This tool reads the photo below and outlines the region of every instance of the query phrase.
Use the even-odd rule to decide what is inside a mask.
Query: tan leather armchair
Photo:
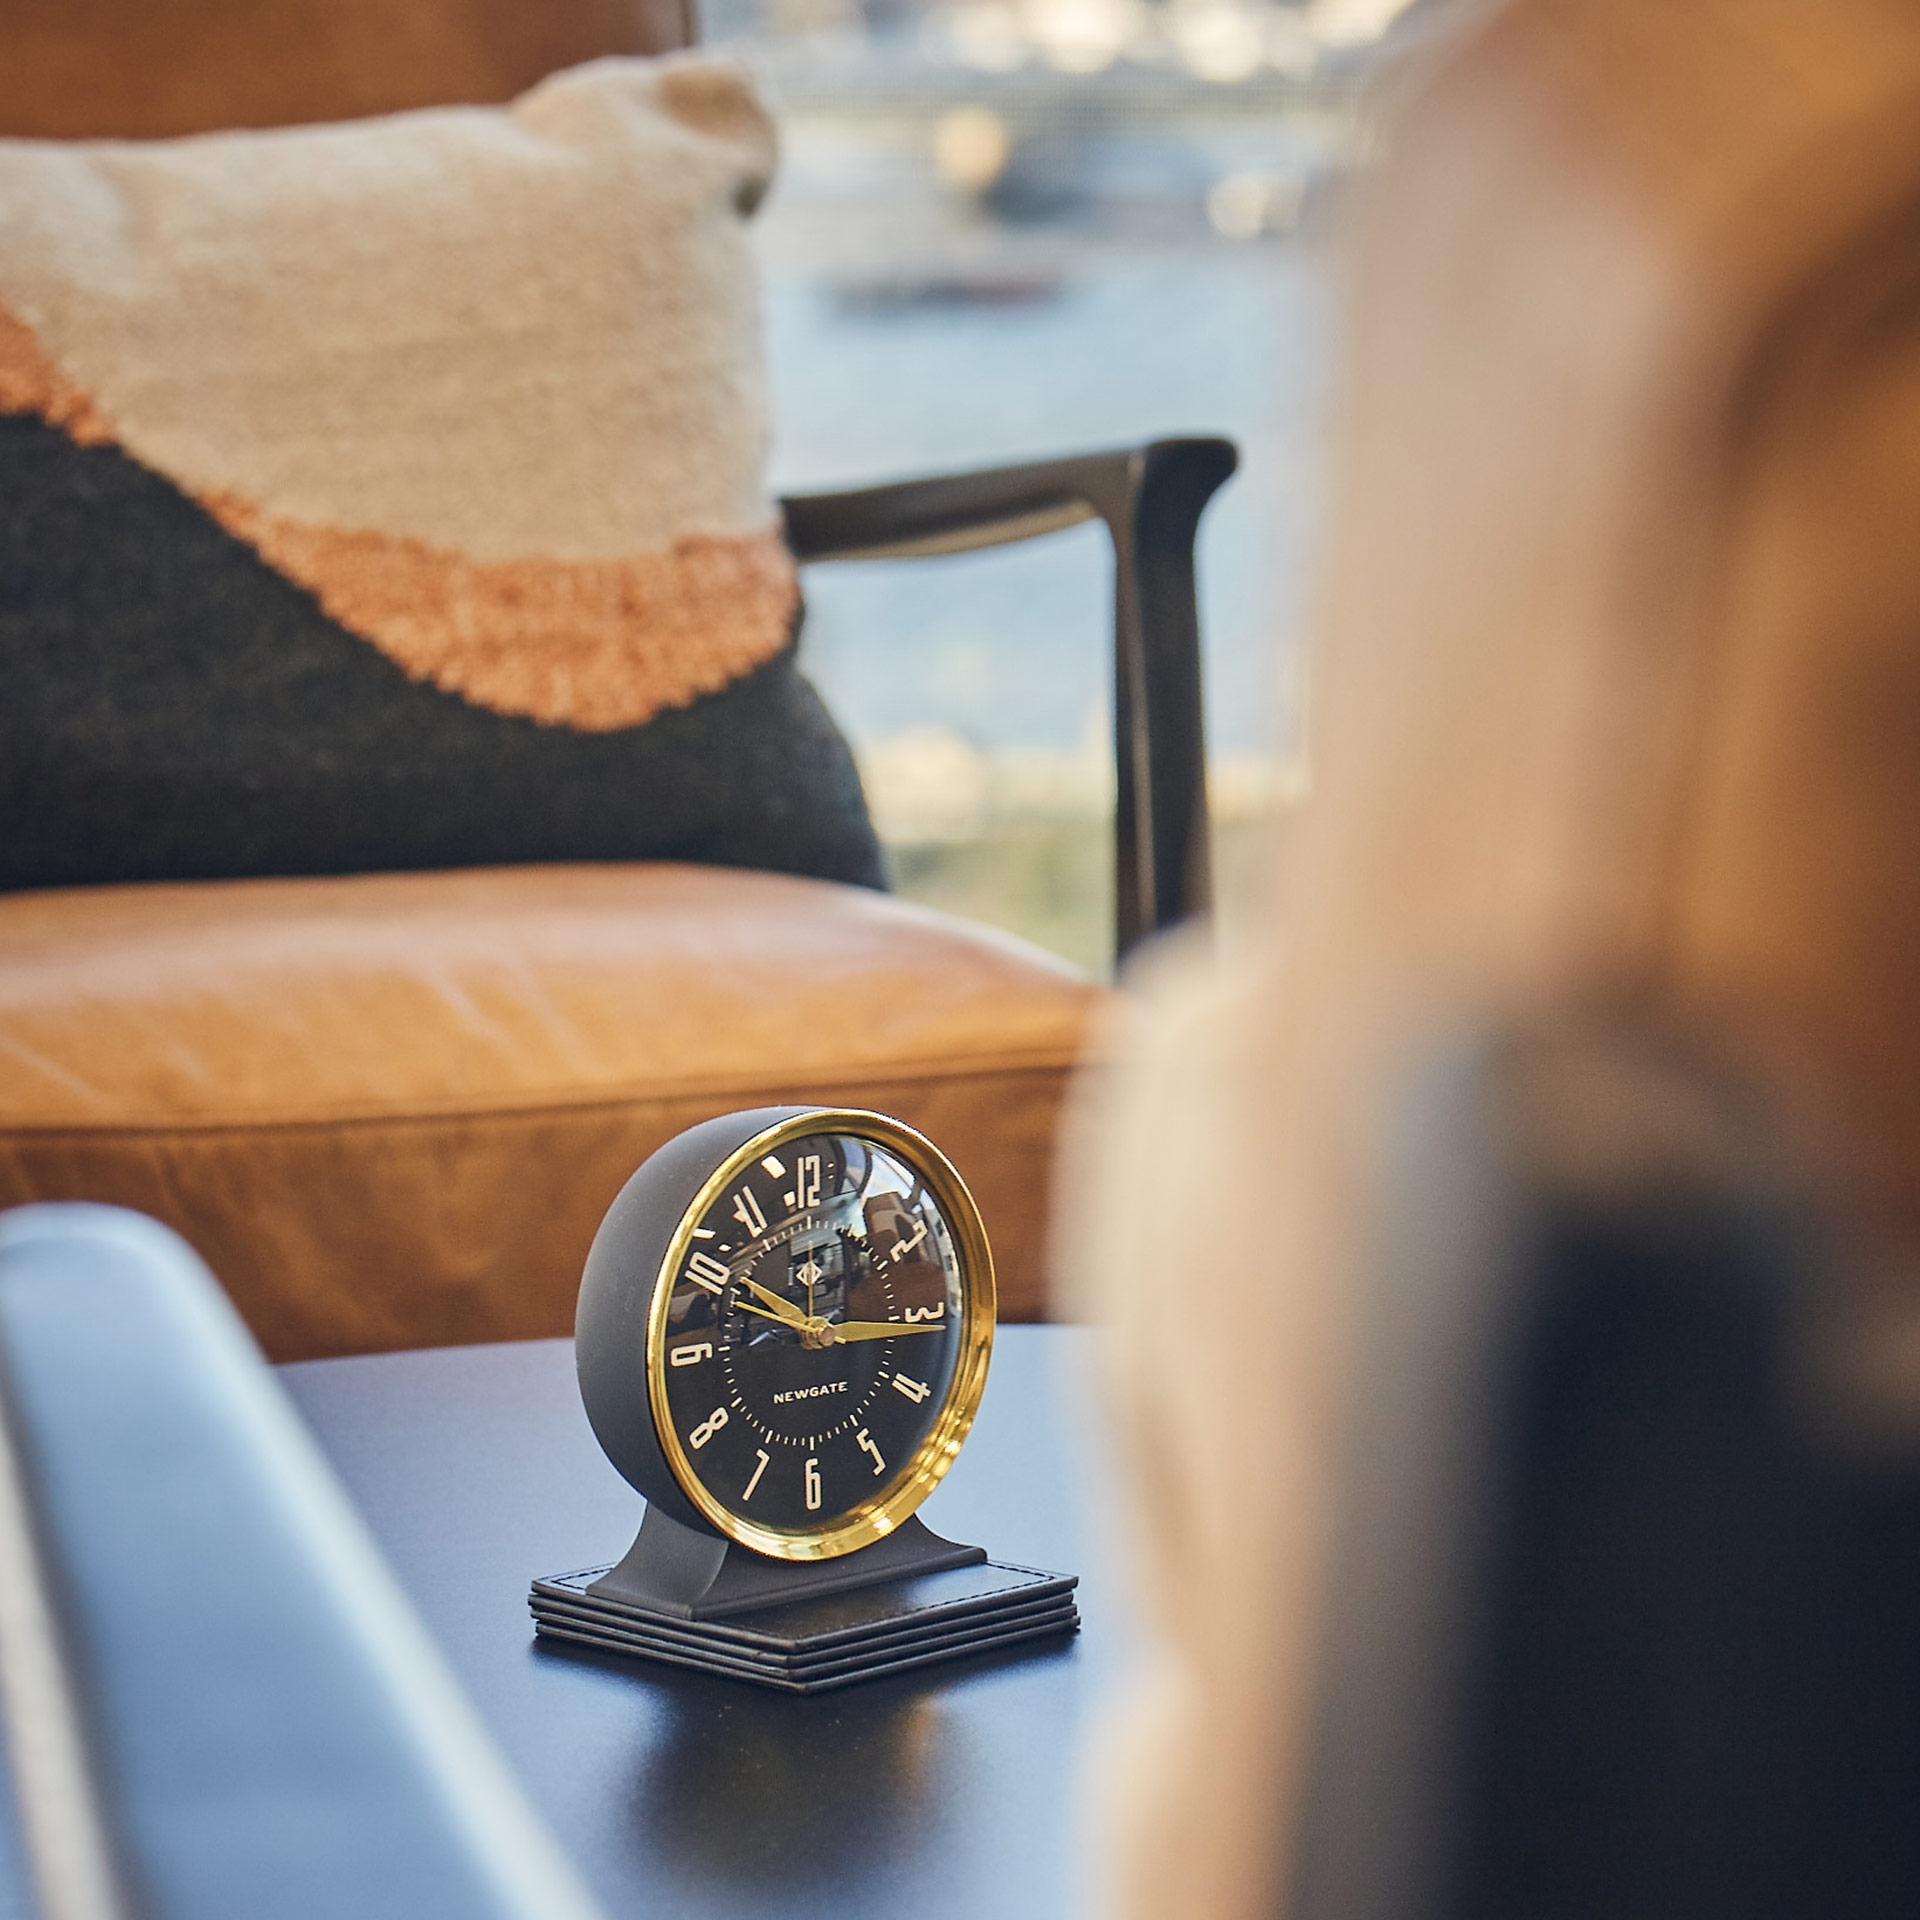
[[[1009,1317],[1046,1313],[1045,1227],[1055,1115],[1101,990],[1022,944],[856,888],[740,870],[606,865],[55,890],[0,897],[0,1205],[60,1197],[116,1201],[167,1220],[206,1256],[273,1358],[564,1333],[583,1254],[602,1210],[632,1166],[675,1131],[718,1110],[777,1101],[848,1103],[889,1110],[937,1138],[975,1189],[992,1233]],[[608,52],[658,52],[687,43],[689,18],[676,1],[586,0],[533,8],[491,0],[427,0],[398,10],[366,0],[33,1],[10,12],[0,73],[0,134],[143,137],[364,115],[425,104],[506,99],[556,67]],[[1191,545],[1199,514],[1234,462],[1224,442],[1193,441],[785,503],[789,541],[800,560],[957,550],[1103,518],[1115,547],[1119,946],[1205,905],[1208,873]]]

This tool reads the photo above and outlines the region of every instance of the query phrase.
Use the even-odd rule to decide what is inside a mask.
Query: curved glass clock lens
[[[696,1223],[668,1304],[664,1376],[672,1423],[694,1472],[714,1500],[742,1518],[779,1531],[818,1528],[883,1499],[912,1465],[946,1401],[960,1350],[964,1302],[959,1254],[948,1221],[921,1176],[890,1147],[847,1133],[820,1133],[785,1143],[737,1174]]]

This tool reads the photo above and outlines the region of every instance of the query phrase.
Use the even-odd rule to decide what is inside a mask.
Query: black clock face
[[[964,1275],[954,1232],[925,1180],[898,1150],[848,1132],[822,1132],[785,1142],[738,1170],[693,1226],[674,1276],[659,1359],[665,1402],[684,1463],[713,1502],[740,1521],[784,1533],[823,1531],[883,1504],[916,1468],[952,1386],[965,1332]]]

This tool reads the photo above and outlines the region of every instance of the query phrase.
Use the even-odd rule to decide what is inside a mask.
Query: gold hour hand
[[[761,1308],[748,1301],[736,1299],[733,1304],[738,1310],[751,1313],[785,1327],[794,1328],[795,1323],[781,1316]]]
[[[802,1328],[808,1324],[808,1317],[790,1302],[742,1275],[740,1283],[761,1299],[774,1317],[793,1327]],[[745,1302],[738,1302],[750,1311],[762,1311]]]
[[[898,1336],[944,1331],[946,1322],[942,1320],[910,1324],[894,1322],[842,1322],[832,1324],[832,1331],[840,1343],[883,1339]]]

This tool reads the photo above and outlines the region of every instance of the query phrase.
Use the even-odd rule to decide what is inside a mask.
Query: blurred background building
[[[1315,444],[1330,326],[1324,249],[1344,180],[1366,155],[1365,81],[1381,46],[1419,31],[1403,0],[708,0],[702,36],[751,60],[774,98],[786,142],[781,182],[761,222],[775,409],[774,486],[797,491],[1199,432],[1231,435],[1245,464],[1202,528],[1201,573],[1213,778],[1222,866],[1247,823],[1298,785],[1296,639],[1303,565],[1314,520]],[[1020,931],[1099,972],[1110,949],[1108,628],[1105,534],[1089,525],[1043,544],[935,562],[842,564],[810,575],[807,665],[855,740],[901,891]]]

